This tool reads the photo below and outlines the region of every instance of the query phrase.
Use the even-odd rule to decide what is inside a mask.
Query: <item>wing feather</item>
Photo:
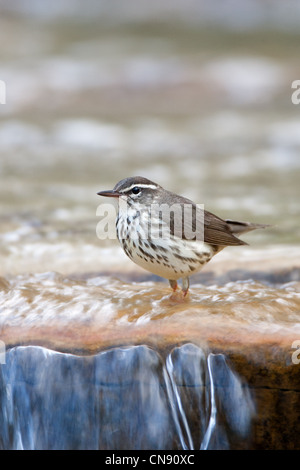
[[[183,239],[196,240],[202,240],[206,243],[219,246],[228,246],[249,245],[239,238],[235,234],[239,235],[255,229],[268,227],[268,225],[260,224],[254,224],[247,222],[242,222],[229,220],[225,220],[200,207],[190,200],[181,196],[168,192],[170,196],[169,200],[175,205],[181,207],[180,213],[181,214],[181,233]],[[176,228],[175,217],[179,214],[175,210],[170,217],[170,230],[171,234],[176,236]],[[178,229],[178,221],[177,226]]]

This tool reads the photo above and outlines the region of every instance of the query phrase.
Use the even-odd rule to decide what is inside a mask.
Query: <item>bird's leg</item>
[[[182,279],[182,290],[184,297],[187,295],[189,288],[189,277],[186,277]]]
[[[174,292],[177,290],[178,285],[176,280],[169,280],[169,283]]]

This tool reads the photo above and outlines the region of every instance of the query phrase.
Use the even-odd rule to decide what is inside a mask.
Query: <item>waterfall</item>
[[[232,369],[224,355],[207,352],[194,344],[188,343],[174,348],[166,356],[145,345],[113,348],[90,356],[80,356],[53,351],[39,346],[23,346],[12,348],[6,352],[6,364],[0,364],[0,449],[96,449],[133,450],[146,449],[157,450],[230,449],[251,438],[251,422],[254,411],[254,406],[249,389]]]

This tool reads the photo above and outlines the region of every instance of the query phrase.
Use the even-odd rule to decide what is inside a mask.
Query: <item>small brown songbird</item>
[[[113,190],[101,191],[96,194],[101,196],[118,198],[118,212],[116,220],[116,230],[119,241],[124,251],[132,261],[150,272],[169,280],[170,285],[175,292],[177,288],[177,280],[182,278],[182,289],[184,296],[188,293],[189,285],[189,276],[200,271],[212,258],[216,254],[227,246],[248,245],[237,237],[242,234],[256,229],[268,227],[268,225],[228,220],[224,220],[205,210],[199,205],[186,198],[166,190],[160,185],[140,176],[136,176],[123,179],[117,183]]]

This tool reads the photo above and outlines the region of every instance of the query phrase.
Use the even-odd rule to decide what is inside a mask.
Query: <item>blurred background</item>
[[[97,0],[42,0],[0,0],[0,79],[6,83],[6,104],[0,104],[0,274],[57,269],[63,271],[96,269],[100,260],[105,258],[105,248],[117,244],[98,240],[96,236],[96,210],[100,201],[96,191],[112,188],[121,178],[136,175],[145,176],[174,191],[193,199],[221,217],[275,224],[276,228],[255,234],[255,245],[297,245],[299,241],[300,107],[292,103],[292,82],[300,78],[299,46],[300,42],[300,3],[296,0],[212,0],[208,2],[192,0],[133,0],[119,1]]]

